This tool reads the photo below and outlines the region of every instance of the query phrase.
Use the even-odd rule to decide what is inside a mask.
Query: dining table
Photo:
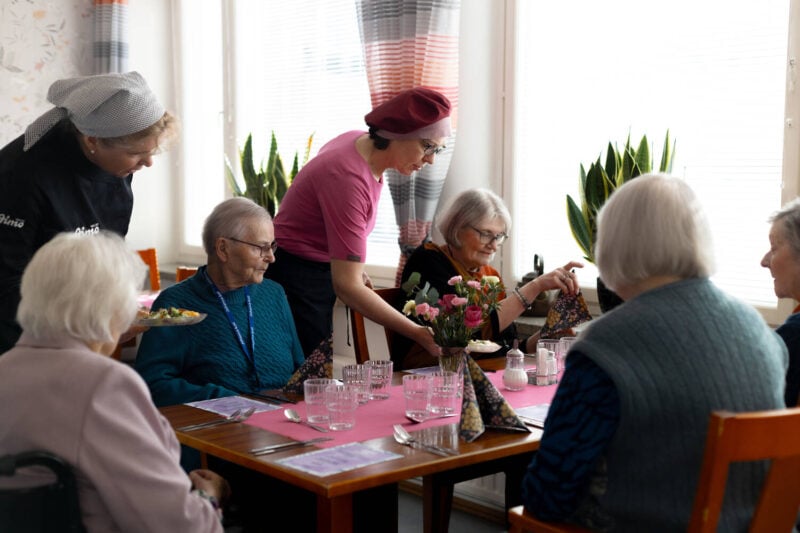
[[[527,431],[513,431],[489,427],[471,443],[459,438],[459,416],[432,419],[417,424],[405,418],[402,387],[399,383],[403,373],[396,372],[389,400],[372,400],[357,408],[355,429],[322,433],[304,424],[294,423],[284,416],[283,410],[290,407],[305,415],[302,397],[287,395],[291,403],[274,400],[268,411],[259,412],[242,421],[193,431],[182,431],[177,428],[221,418],[213,412],[185,404],[162,407],[160,411],[172,425],[180,442],[189,447],[285,482],[316,495],[316,528],[317,532],[397,531],[397,494],[399,482],[421,477],[423,488],[423,532],[430,533],[448,531],[454,483],[500,472],[506,473],[506,509],[519,503],[519,488],[526,468],[538,447],[542,431],[539,427],[529,427]],[[548,404],[555,393],[556,385],[542,386],[530,385],[521,391],[504,390],[502,384],[503,359],[480,361],[487,376],[513,408]],[[383,456],[381,460],[341,471],[330,472],[304,468],[303,464],[326,459],[326,454],[346,453],[355,458],[364,453]],[[393,424],[400,424],[420,442],[455,449],[456,455],[440,455],[398,443],[393,436]],[[250,451],[261,447],[320,437],[332,439],[265,455],[256,455]]]

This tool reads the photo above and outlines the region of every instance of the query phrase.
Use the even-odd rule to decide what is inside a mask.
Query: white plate
[[[493,341],[488,341],[482,340],[480,341],[470,341],[467,347],[467,351],[475,353],[490,353],[495,352],[501,348],[501,346]]]

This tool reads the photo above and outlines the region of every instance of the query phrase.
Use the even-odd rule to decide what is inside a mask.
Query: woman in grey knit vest
[[[589,325],[569,352],[563,379],[552,403],[539,450],[527,471],[523,485],[523,500],[529,511],[543,520],[574,521],[599,531],[685,531],[696,492],[710,411],[722,409],[737,412],[782,408],[787,355],[786,346],[752,307],[724,293],[709,280],[714,265],[708,225],[695,194],[683,180],[663,175],[646,175],[624,184],[607,202],[599,216],[596,255],[601,279],[626,302]],[[745,531],[764,475],[764,464],[739,464],[731,471],[720,526],[723,531]]]

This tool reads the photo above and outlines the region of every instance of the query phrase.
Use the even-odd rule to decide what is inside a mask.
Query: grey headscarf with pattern
[[[47,99],[56,106],[42,115],[26,128],[25,135],[24,151],[28,150],[55,125],[64,118],[69,117],[77,129],[85,135],[103,138],[119,137],[142,131],[157,122],[166,112],[150,89],[143,77],[137,72],[128,72],[69,78],[56,81],[49,88]]]

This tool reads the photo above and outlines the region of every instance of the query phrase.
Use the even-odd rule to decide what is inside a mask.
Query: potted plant
[[[298,153],[295,152],[292,168],[287,176],[281,158],[278,152],[276,138],[274,130],[271,135],[271,141],[269,153],[266,161],[262,160],[257,170],[253,159],[252,142],[252,134],[248,135],[243,149],[239,152],[242,174],[245,184],[244,192],[240,187],[229,159],[225,158],[227,181],[234,195],[247,197],[267,209],[273,218],[278,211],[281,201],[300,168]],[[313,133],[308,138],[302,164],[308,162],[313,138]]]
[[[630,142],[629,134],[624,148],[621,152],[609,141],[606,153],[605,166],[601,162],[601,157],[591,164],[588,171],[580,164],[580,208],[571,196],[567,195],[567,211],[568,219],[573,236],[583,252],[586,260],[595,264],[594,248],[596,237],[596,221],[598,212],[614,191],[626,182],[638,176],[652,171],[651,149],[645,134],[635,149]],[[665,136],[658,172],[671,173],[676,141],[671,141],[668,129]],[[598,278],[598,299],[602,311],[605,312],[622,302],[618,296],[604,287],[602,280]]]

